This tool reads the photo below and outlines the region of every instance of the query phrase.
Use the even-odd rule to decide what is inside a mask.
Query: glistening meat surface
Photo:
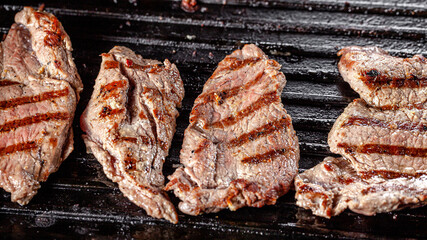
[[[344,80],[370,105],[384,109],[411,108],[425,108],[427,99],[427,60],[423,56],[417,55],[411,58],[400,58],[391,56],[385,51],[376,47],[362,47],[352,46],[341,49],[338,53],[341,58],[338,64],[338,68]]]
[[[166,219],[177,224],[178,219],[175,209],[168,197],[162,190],[164,183],[162,171],[163,164],[170,148],[176,125],[175,121],[178,114],[177,108],[181,103],[184,96],[183,82],[175,65],[166,60],[162,63],[158,61],[144,59],[126,47],[114,47],[108,54],[102,54],[101,69],[97,78],[92,96],[85,111],[81,117],[81,127],[87,134],[83,135],[88,151],[91,151],[102,165],[105,173],[112,181],[117,182],[124,195],[137,205],[145,209],[148,214],[154,217]]]
[[[361,99],[357,99],[348,105],[348,106],[336,121],[329,134],[328,143],[332,152],[339,154],[350,160],[355,168],[359,172],[379,171],[386,172],[393,172],[414,175],[423,173],[427,174],[427,111],[423,109],[409,109],[403,108],[396,110],[381,110],[377,108],[370,107]]]
[[[412,176],[408,176],[404,174],[386,175],[377,174],[369,175],[358,174],[350,162],[343,158],[337,158],[327,157],[325,160],[313,168],[306,171],[295,178],[296,194],[297,205],[304,208],[312,210],[315,215],[329,218],[338,215],[348,208],[355,212],[366,215],[373,215],[377,213],[393,211],[409,207],[419,207],[427,204],[427,175]]]
[[[14,17],[16,22],[12,26],[5,40],[1,45],[1,62],[2,72],[0,82],[0,187],[11,193],[11,200],[26,205],[38,191],[41,181],[46,181],[49,175],[57,170],[62,162],[73,150],[73,135],[71,126],[79,94],[83,86],[71,55],[71,42],[57,18],[51,14],[26,7]]]
[[[338,67],[345,81],[349,82],[353,89],[361,95],[362,99],[357,99],[350,103],[335,123],[327,137],[331,152],[341,154],[344,158],[327,158],[320,164],[298,175],[295,180],[297,205],[312,210],[314,214],[328,218],[339,214],[347,208],[355,212],[367,215],[397,210],[408,207],[417,207],[425,205],[427,201],[427,118],[425,105],[426,97],[426,59],[417,55],[412,58],[406,59],[393,57],[383,50],[375,47],[352,47],[343,48],[337,55],[342,55]]]
[[[275,203],[277,199],[288,191],[298,168],[299,152],[298,141],[289,116],[286,112],[281,102],[281,93],[286,82],[284,74],[280,72],[280,65],[275,61],[269,59],[256,45],[245,45],[242,50],[237,50],[220,62],[216,70],[205,84],[202,92],[195,101],[190,117],[190,124],[185,131],[180,160],[184,166],[177,169],[173,175],[169,176],[170,182],[166,185],[166,190],[173,190],[176,196],[180,198],[179,209],[186,214],[197,215],[202,213],[217,212],[225,208],[233,210],[246,206],[257,207]]]

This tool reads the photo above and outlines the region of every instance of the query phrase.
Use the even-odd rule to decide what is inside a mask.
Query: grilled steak
[[[427,60],[422,56],[416,55],[412,58],[408,58],[404,59],[390,56],[386,51],[376,47],[346,47],[337,53],[342,58],[337,65],[342,76],[350,85],[369,105],[379,107],[383,109],[394,109],[402,107],[413,108],[425,108],[427,97]]]
[[[350,160],[358,172],[370,172],[374,171],[402,173],[412,175],[423,174],[427,174],[427,111],[423,109],[407,109],[403,108],[396,110],[382,110],[370,107],[361,99],[357,99],[347,107],[342,115],[338,118],[329,134],[328,143],[332,152],[340,154]]]
[[[195,101],[190,117],[190,125],[185,131],[180,160],[184,166],[177,169],[173,175],[169,176],[170,182],[166,185],[166,190],[174,190],[175,195],[180,198],[179,209],[186,214],[195,215],[202,213],[216,212],[228,207],[231,211],[246,206],[261,207],[267,204],[275,204],[276,200],[288,191],[298,168],[299,152],[298,140],[293,129],[290,116],[286,112],[281,102],[281,93],[286,81],[285,76],[279,71],[280,66],[276,61],[270,60],[256,45],[245,45],[242,50],[237,50],[220,62],[216,70],[205,84],[202,93]]]
[[[323,162],[299,175],[295,179],[297,205],[304,208],[312,210],[314,214],[320,216],[328,218],[339,214],[348,208],[355,212],[366,215],[373,215],[377,213],[393,211],[408,207],[419,207],[427,204],[427,175],[414,176],[408,176],[404,174],[396,174],[392,175],[386,174],[358,174],[350,162],[342,158],[337,158],[327,157]]]
[[[82,90],[82,84],[71,56],[71,42],[58,20],[51,14],[37,11],[26,7],[14,17],[16,22],[12,26],[5,40],[1,45],[1,61],[2,73],[0,83],[0,187],[11,193],[11,200],[26,205],[36,193],[41,181],[46,181],[49,175],[57,170],[62,161],[73,151],[73,136],[71,126],[79,92]]]
[[[355,212],[368,215],[396,210],[407,207],[417,207],[427,204],[427,113],[425,109],[426,95],[426,60],[421,56],[415,56],[409,60],[389,56],[386,52],[378,48],[346,47],[337,54],[342,56],[338,66],[343,77],[365,100],[357,99],[350,103],[335,123],[328,136],[328,142],[331,152],[341,154],[344,158],[327,157],[323,162],[299,175],[295,179],[297,205],[312,210],[314,214],[328,218],[339,214],[347,208]]]
[[[160,61],[144,59],[126,47],[115,47],[107,54],[102,54],[102,60],[101,69],[97,78],[91,99],[85,111],[81,117],[81,128],[88,134],[83,136],[87,147],[102,165],[105,173],[112,181],[117,182],[124,195],[137,205],[145,209],[148,214],[154,217],[163,218],[175,223],[178,221],[176,210],[166,194],[162,190],[164,183],[164,178],[162,174],[162,167],[169,150],[175,129],[175,121],[178,114],[176,107],[179,106],[184,96],[183,84],[176,66],[165,60],[163,66]]]
[[[4,66],[3,77],[13,79],[20,82],[27,81],[29,77],[40,79],[50,78],[67,81],[76,91],[77,95],[82,91],[83,85],[73,60],[71,53],[72,49],[71,42],[69,37],[58,20],[54,15],[44,12],[36,11],[32,8],[26,7],[20,12],[16,14],[15,19],[16,23],[12,25],[3,45],[4,51]]]

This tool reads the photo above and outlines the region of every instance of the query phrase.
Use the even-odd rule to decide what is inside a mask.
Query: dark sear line
[[[198,154],[204,150],[207,149],[208,145],[209,147],[210,141],[206,139],[201,139],[203,140],[199,143],[197,148],[192,151],[193,152],[191,153]]]
[[[289,128],[291,123],[289,118],[282,118],[280,119],[266,124],[256,129],[255,129],[248,133],[246,133],[226,143],[229,147],[237,147],[242,145],[250,141],[254,141],[269,134],[288,128]],[[206,140],[200,143],[198,147],[194,150],[193,154],[197,154],[202,151],[208,146],[209,142]]]
[[[364,71],[361,74],[361,80],[371,89],[375,89],[379,87],[383,87],[386,86],[392,88],[416,88],[427,87],[427,78],[418,78],[417,76],[411,75],[405,78],[394,78],[390,79],[389,75],[384,74],[379,71],[375,69]]]
[[[7,80],[4,80],[0,81],[0,87],[15,85],[20,84],[20,83],[13,81]]]
[[[121,88],[126,87],[128,83],[124,80],[119,80],[121,81],[115,81],[107,84],[100,87],[100,92],[98,96],[102,97],[105,99],[107,99],[113,96],[118,90],[119,92]],[[118,97],[118,96],[119,95],[115,96]]]
[[[271,162],[273,158],[277,157],[283,154],[286,150],[287,149],[279,149],[275,150],[272,150],[268,152],[262,154],[258,154],[254,156],[247,157],[242,159],[241,162],[244,163],[256,164],[266,162]]]
[[[132,137],[121,137],[117,134],[114,139],[111,140],[115,143],[116,143],[120,141],[124,141],[137,144],[138,143],[142,145],[148,145],[152,143],[152,141],[149,137],[143,136],[139,136],[138,138]],[[115,128],[114,126],[113,128]]]
[[[273,122],[268,123],[260,127],[255,129],[248,133],[246,133],[234,139],[227,143],[229,147],[235,147],[240,146],[250,141],[253,141],[257,139],[267,135],[275,132],[280,131],[286,128],[289,128],[290,124],[291,124],[290,119],[283,117],[282,118]]]
[[[419,109],[419,110],[427,108],[421,103],[415,103],[407,106],[405,106],[405,108],[410,109]],[[400,108],[402,108],[398,105],[384,105],[380,107],[377,107],[382,110],[396,110]]]
[[[104,63],[104,67],[107,71],[107,69],[118,68],[119,66],[119,62],[112,60],[108,60],[110,61],[105,61]]]
[[[119,114],[125,111],[123,110],[125,109],[113,109],[109,106],[105,106],[105,108],[104,106],[99,114],[100,117],[102,118],[114,116],[114,115]]]
[[[22,97],[0,102],[0,110],[18,106],[19,105],[20,105],[39,102],[47,100],[51,100],[57,98],[63,97],[69,95],[69,90],[70,89],[66,88],[64,89],[55,91],[45,92],[41,94],[34,96]]]
[[[68,120],[70,117],[69,113],[63,112],[55,112],[55,113],[35,114],[37,115],[27,117],[22,119],[19,119],[7,122],[2,125],[0,125],[0,133],[8,132],[13,129],[14,129],[28,125],[47,121],[54,120]]]
[[[374,118],[354,117],[355,116],[351,117],[345,122],[341,125],[341,127],[354,126],[374,126],[389,129],[407,130],[411,131],[414,130],[423,131],[427,131],[427,125],[423,124],[415,124],[408,122],[394,122],[390,123],[380,120]]]
[[[23,142],[12,145],[6,147],[0,148],[0,156],[1,156],[14,153],[19,151],[23,151],[33,149],[38,148],[38,144],[36,143],[39,141],[29,141],[27,142]]]
[[[232,125],[238,122],[245,117],[267,105],[274,102],[278,102],[280,101],[280,97],[278,95],[276,91],[274,91],[266,94],[258,99],[258,100],[246,108],[238,112],[235,116],[231,116],[221,120],[217,122],[211,123],[212,128],[213,127],[224,127]]]
[[[415,148],[398,146],[390,145],[372,144],[368,144],[357,146],[352,145],[344,143],[338,143],[337,146],[345,149],[345,152],[350,154],[353,153],[373,154],[375,153],[379,154],[396,155],[404,156],[419,157],[427,157],[427,149],[423,148]]]
[[[43,29],[46,34],[45,38],[44,39],[44,43],[48,46],[53,47],[57,47],[61,45],[63,40],[65,36],[62,30],[61,31],[60,23],[56,17],[54,16],[49,16],[48,14],[41,12],[35,12],[34,15],[37,20],[45,21],[46,22],[51,26],[47,27],[43,27]],[[46,20],[47,19],[51,22],[48,22]]]
[[[120,139],[124,141],[135,143],[137,143],[138,139],[134,137],[121,137]]]
[[[369,179],[373,177],[380,176],[385,179],[391,179],[403,177],[408,178],[412,177],[413,178],[417,178],[427,174],[423,173],[420,173],[410,174],[398,172],[382,170],[373,170],[369,171],[363,171],[358,173],[358,177],[359,176],[363,179]]]
[[[136,170],[136,165],[137,161],[136,159],[131,157],[126,157],[128,158],[125,158],[123,162],[124,162],[124,166],[126,170],[130,171],[132,170]]]
[[[167,152],[169,148],[168,147],[169,144],[167,142],[160,140],[158,140],[161,151],[162,150],[166,152]]]
[[[221,91],[222,92],[212,92],[203,94],[198,97],[203,101],[193,107],[194,108],[195,108],[202,104],[206,104],[206,103],[215,101],[218,105],[223,103],[225,99],[235,96],[241,92],[247,90],[258,83],[260,79],[264,76],[264,72],[262,71],[261,73],[257,74],[255,78],[252,80],[241,86],[236,86],[236,87]]]
[[[228,61],[226,62],[231,62],[231,64],[226,66],[226,67],[221,68],[217,68],[214,73],[209,79],[213,79],[214,78],[221,73],[222,73],[225,71],[235,71],[247,65],[251,65],[255,64],[261,60],[262,59],[258,57],[254,58],[248,58],[243,60],[243,61],[238,59],[234,57],[226,57],[222,62]]]
[[[148,65],[142,66],[133,62],[132,60],[128,59],[126,59],[126,64],[124,65],[128,68],[137,69],[147,72],[145,73],[152,73],[154,74],[159,73],[163,71],[163,66],[161,66],[158,64]]]

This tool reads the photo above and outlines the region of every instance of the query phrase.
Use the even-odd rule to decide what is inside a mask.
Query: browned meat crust
[[[281,93],[286,81],[285,76],[279,71],[280,66],[276,61],[270,60],[256,45],[245,45],[242,50],[237,50],[220,62],[216,70],[206,83],[202,93],[195,101],[190,117],[190,124],[185,133],[180,159],[184,167],[177,169],[175,173],[169,177],[170,181],[166,186],[166,190],[174,190],[175,195],[181,199],[179,209],[186,214],[197,215],[203,213],[216,212],[226,208],[233,210],[246,206],[261,207],[267,204],[275,204],[276,200],[288,191],[298,168],[299,152],[298,141],[292,126],[290,117],[286,112],[281,102]]]
[[[417,55],[411,58],[404,58],[392,57],[385,51],[376,47],[360,47],[353,46],[344,48],[338,52],[338,56],[342,56],[337,66],[344,79],[369,105],[379,107],[383,109],[396,109],[401,107],[410,108],[425,108],[427,99],[427,61],[423,56]]]
[[[73,136],[71,125],[73,119],[79,93],[83,86],[71,55],[71,42],[57,18],[51,14],[27,7],[15,15],[15,21],[1,47],[0,55],[2,71],[0,82],[0,187],[11,193],[11,200],[23,205],[27,204],[37,192],[40,187],[40,181],[46,181],[49,175],[57,170],[62,162],[73,150]]]
[[[126,47],[114,47],[108,54],[102,54],[101,69],[97,78],[91,99],[85,111],[81,117],[81,127],[87,134],[83,136],[88,150],[92,152],[103,166],[105,174],[113,181],[118,183],[120,190],[135,204],[145,209],[148,214],[154,217],[166,219],[177,224],[178,218],[175,209],[168,197],[162,190],[164,183],[162,167],[169,150],[175,129],[175,121],[178,114],[177,108],[180,104],[184,96],[183,82],[175,65],[166,60],[162,64],[158,61],[144,59]]]

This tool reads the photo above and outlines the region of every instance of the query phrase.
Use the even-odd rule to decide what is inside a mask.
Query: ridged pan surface
[[[373,45],[383,48],[395,56],[410,57],[415,54],[427,56],[426,39],[427,4],[421,1],[407,0],[342,1],[324,0],[299,1],[295,0],[254,1],[250,0],[206,0],[199,3],[200,9],[194,13],[186,13],[180,7],[180,1],[94,0],[57,1],[45,0],[45,9],[58,17],[71,39],[74,50],[73,55],[85,87],[75,115],[80,116],[90,97],[101,60],[100,53],[106,52],[116,45],[126,45],[146,58],[162,60],[166,58],[177,65],[183,79],[186,93],[177,123],[177,129],[169,155],[164,166],[164,175],[170,175],[177,166],[184,132],[194,100],[201,93],[203,85],[213,72],[218,62],[233,51],[247,43],[255,43],[271,58],[280,63],[288,81],[282,95],[282,101],[291,117],[300,142],[301,154],[300,171],[310,168],[331,154],[327,145],[327,134],[344,107],[358,96],[338,74],[336,53],[340,48],[350,45]],[[427,238],[427,207],[411,209],[368,217],[346,211],[342,214],[329,220],[312,215],[310,211],[296,206],[293,191],[278,200],[276,205],[259,208],[244,208],[234,212],[225,210],[215,214],[208,214],[195,217],[179,213],[179,223],[174,225],[164,220],[151,218],[122,195],[117,186],[107,179],[100,165],[92,155],[86,154],[77,117],[73,125],[75,136],[75,150],[41,188],[39,192],[28,205],[23,206],[10,202],[10,194],[0,189],[0,238],[60,238],[93,237],[98,238],[208,239],[267,239],[288,237],[317,239],[330,238],[358,239],[369,238]],[[25,5],[39,7],[40,1],[4,0],[0,6],[0,31],[5,35],[13,22],[14,16]],[[175,205],[179,201],[170,194]]]

